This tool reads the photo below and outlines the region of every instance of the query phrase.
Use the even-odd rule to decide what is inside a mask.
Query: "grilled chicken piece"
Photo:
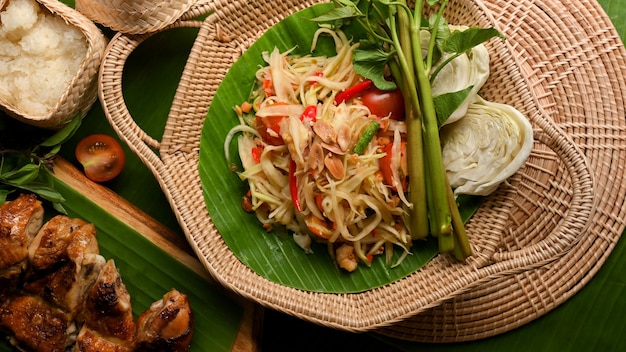
[[[69,261],[58,267],[54,271],[48,272],[43,275],[29,275],[23,287],[23,290],[32,294],[37,294],[49,302],[64,310],[74,317],[78,314],[84,303],[87,292],[93,285],[106,262],[105,258],[97,254],[86,254],[80,262]]]
[[[21,195],[14,200],[5,202],[0,208],[0,295],[10,289],[14,289],[20,276],[27,266],[27,261],[28,247],[38,230],[42,226],[43,220],[44,210],[40,201],[33,195]]]
[[[0,324],[12,333],[11,343],[20,348],[24,348],[28,350],[44,352],[61,352],[74,341],[71,336],[75,333],[75,325],[64,311],[52,306],[37,296],[21,295],[12,298],[4,303],[0,309]]]
[[[85,324],[81,329],[76,341],[73,351],[76,352],[129,352],[133,351],[132,345],[129,345],[128,341],[123,341],[115,338],[102,336],[102,335],[90,329]]]
[[[37,234],[29,248],[29,268],[23,289],[27,292],[36,294],[70,313],[73,318],[82,306],[87,292],[92,286],[106,261],[99,253],[95,226],[79,219],[72,219],[66,216],[56,216],[44,225]]]
[[[69,260],[68,247],[73,238],[78,232],[84,236],[84,231],[80,231],[83,226],[91,226],[92,236],[95,240],[95,228],[83,220],[79,219],[73,219],[63,215],[58,215],[49,220],[37,233],[28,250],[29,264],[34,271],[54,270],[56,267]],[[96,247],[95,253],[99,253]]]
[[[187,296],[173,289],[164,295],[162,299],[153,303],[150,308],[139,316],[137,323],[137,335],[135,351],[189,351],[193,333],[194,324],[194,320],[190,305]]]
[[[60,215],[43,224],[43,207],[34,195],[23,195],[0,206],[0,329],[12,336],[11,342],[23,350],[48,352],[65,351],[72,347],[75,352],[189,351],[194,327],[194,319],[187,296],[173,289],[152,305],[135,323],[129,294],[113,260],[106,261],[99,253],[95,226],[82,220]]]
[[[85,326],[103,336],[115,338],[130,344],[135,339],[136,328],[132,312],[132,308],[129,294],[115,265],[114,261],[110,258],[105,265],[92,288],[88,291],[83,310],[82,309],[80,319],[84,320]]]
[[[99,248],[96,236],[96,229],[94,224],[90,223],[85,223],[85,224],[76,229],[73,233],[67,248],[67,254],[70,260],[78,261],[88,254],[99,254]]]

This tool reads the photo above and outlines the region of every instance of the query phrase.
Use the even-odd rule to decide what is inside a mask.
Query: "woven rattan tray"
[[[418,341],[455,341],[472,340],[501,333],[543,315],[576,293],[602,265],[624,230],[626,187],[623,183],[626,158],[624,49],[612,25],[595,1],[491,0],[451,0],[446,17],[450,22],[498,27],[508,39],[490,43],[492,74],[482,93],[491,101],[503,101],[515,106],[529,118],[535,130],[535,147],[525,166],[503,187],[487,198],[466,227],[475,253],[466,264],[455,263],[446,256],[438,256],[425,267],[403,279],[380,288],[353,294],[331,294],[302,291],[275,284],[251,271],[230,252],[212,222],[205,205],[198,170],[201,129],[213,96],[231,64],[268,28],[293,12],[318,2],[313,0],[268,2],[254,1],[216,1],[202,8],[211,13],[202,23],[181,19],[171,26],[201,26],[179,85],[161,142],[147,135],[131,117],[122,97],[122,68],[130,53],[152,34],[140,36],[117,35],[111,41],[100,71],[100,98],[111,125],[157,177],[187,237],[206,268],[224,286],[263,305],[326,326],[352,331],[375,330],[396,338]]]

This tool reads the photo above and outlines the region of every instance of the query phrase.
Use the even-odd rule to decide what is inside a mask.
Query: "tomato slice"
[[[102,134],[93,134],[82,139],[77,145],[75,152],[76,157],[78,161],[83,167],[85,173],[88,178],[96,182],[105,182],[111,180],[119,175],[123,170],[125,163],[125,155],[122,148],[116,139],[108,135]]]
[[[383,180],[386,184],[392,187],[392,189],[396,190],[393,180],[393,173],[391,159],[392,161],[392,151],[393,143],[390,143],[385,146],[384,150],[385,154],[380,160],[379,165]],[[408,182],[407,177],[408,172],[406,150],[406,142],[400,142],[400,164],[397,170],[403,190],[406,191],[408,187]]]
[[[255,118],[256,127],[260,134],[262,139],[268,144],[276,146],[283,145],[284,142],[280,134],[280,128],[279,124],[281,120],[285,118],[285,116],[269,116],[261,117],[257,115]]]
[[[389,116],[391,119],[400,120],[404,120],[405,116],[405,110],[404,99],[400,90],[396,89],[391,91],[384,91],[372,86],[362,93],[362,103],[367,106],[371,113],[380,118]]]
[[[263,116],[255,115],[255,122],[256,128],[259,132],[264,142],[268,144],[276,146],[283,145],[284,142],[281,136],[280,126],[279,122],[288,116],[273,115],[269,116]],[[277,102],[270,105],[271,106],[284,105],[288,105],[287,103],[281,102]]]

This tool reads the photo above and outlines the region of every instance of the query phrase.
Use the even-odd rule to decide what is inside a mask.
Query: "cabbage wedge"
[[[442,156],[447,175],[451,186],[454,190],[455,195],[464,194],[485,196],[493,192],[497,187],[520,169],[529,155],[534,143],[532,126],[521,112],[509,105],[487,101],[478,97],[475,102],[469,104],[466,114],[460,120],[441,127]]]
[[[456,57],[452,59],[453,54],[448,53],[441,58],[431,71],[432,89],[433,96],[439,96],[444,94],[458,92],[467,88],[471,88],[464,100],[445,120],[444,124],[450,124],[462,118],[466,113],[470,104],[479,99],[478,92],[486,82],[490,74],[489,65],[490,56],[488,51],[483,43],[474,47],[468,52]],[[464,31],[470,27],[465,26],[457,26],[449,25],[450,31]],[[422,40],[431,38],[429,34],[427,36],[423,36]],[[452,61],[446,62],[449,58]]]

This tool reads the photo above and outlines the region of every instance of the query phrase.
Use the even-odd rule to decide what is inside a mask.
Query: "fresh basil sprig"
[[[373,81],[379,89],[390,90],[399,87],[405,99],[406,113],[408,159],[410,214],[407,224],[412,238],[419,239],[431,235],[438,238],[440,252],[453,252],[457,259],[463,260],[471,254],[464,227],[443,166],[439,136],[439,128],[466,98],[472,87],[436,97],[432,93],[432,82],[442,67],[454,59],[493,37],[502,36],[495,28],[473,28],[463,31],[451,31],[443,14],[449,0],[416,0],[413,8],[409,7],[406,0],[334,0],[334,8],[312,20],[334,28],[357,25],[359,31],[365,33],[353,56],[353,66],[357,73]],[[427,44],[422,43],[421,33],[424,29],[431,34]],[[426,5],[434,11],[427,19],[424,15]],[[393,82],[386,77],[389,72],[393,78]],[[447,58],[440,63],[442,56]]]
[[[0,204],[3,204],[11,193],[21,190],[34,193],[43,199],[51,202],[54,208],[61,213],[66,213],[61,204],[65,199],[54,187],[52,176],[54,159],[64,143],[73,136],[80,125],[82,120],[81,116],[77,115],[64,127],[50,135],[50,131],[43,131],[39,129],[22,126],[8,118],[0,118],[0,132],[2,136],[0,140]]]

